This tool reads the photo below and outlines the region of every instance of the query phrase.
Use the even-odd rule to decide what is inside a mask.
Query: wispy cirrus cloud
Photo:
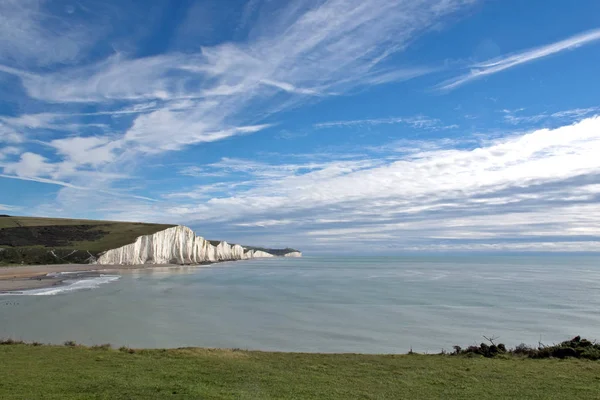
[[[18,65],[34,62],[40,65],[45,65],[56,62],[67,62],[72,61],[78,57],[83,47],[89,44],[92,32],[79,26],[73,21],[64,20],[57,24],[57,19],[45,6],[45,2],[37,0],[5,0],[0,3],[0,48],[2,52],[2,59]]]
[[[19,209],[19,208],[14,206],[2,204],[0,204],[0,211],[15,211]]]
[[[379,125],[384,125],[405,124],[415,128],[430,130],[435,130],[454,129],[460,127],[456,124],[448,125],[444,125],[439,119],[426,117],[427,116],[413,116],[411,117],[394,117],[371,119],[349,120],[332,121],[319,123],[312,125],[316,128],[350,127],[363,127]]]
[[[514,54],[470,65],[470,71],[465,74],[441,83],[435,88],[438,90],[451,90],[463,85],[473,80],[501,72],[502,71],[558,53],[567,50],[574,49],[593,42],[600,40],[600,29],[597,29],[579,34],[557,42],[527,50]]]
[[[579,108],[567,110],[534,114],[526,114],[524,109],[512,110],[501,110],[504,114],[504,120],[512,125],[527,124],[534,124],[546,121],[557,121],[560,123],[570,122],[594,115],[600,114],[600,107],[589,107],[585,108]]]
[[[12,179],[36,182],[47,184],[60,186],[71,189],[96,192],[99,194],[104,194],[113,197],[126,198],[130,198],[147,201],[155,202],[155,199],[143,196],[133,195],[123,191],[112,191],[95,188],[88,186],[82,186],[59,180],[39,177],[36,176],[32,177],[25,175],[14,175],[0,174],[0,178]],[[93,175],[92,178],[96,178]]]
[[[276,121],[267,120],[288,108],[362,87],[409,79],[432,72],[429,66],[390,66],[385,63],[391,55],[403,51],[410,42],[448,16],[472,5],[474,0],[377,0],[367,3],[361,1],[321,0],[309,3],[298,1],[268,6],[268,19],[260,18],[244,40],[169,52],[139,58],[132,52],[114,50],[102,57],[88,53],[98,38],[111,34],[107,7],[84,9],[76,5],[71,14],[42,1],[9,2],[3,20],[8,27],[23,26],[22,35],[0,43],[0,60],[0,72],[18,78],[29,101],[51,110],[60,107],[69,111],[20,114],[3,117],[3,122],[16,133],[11,136],[44,143],[56,152],[52,155],[37,154],[53,171],[94,169],[99,173],[122,169],[129,164],[139,164],[144,157],[181,150],[194,145],[255,133],[272,127]],[[21,172],[24,163],[35,169],[43,164],[36,163],[30,150],[22,160],[3,167]],[[91,24],[80,24],[78,18],[103,15]],[[64,46],[65,52],[54,57],[46,49]],[[19,47],[19,43],[34,42],[34,47]],[[57,176],[41,175],[41,179],[55,179]],[[69,180],[71,175],[64,173],[60,177]],[[53,31],[52,21],[60,26]],[[55,64],[53,69],[42,67]]]

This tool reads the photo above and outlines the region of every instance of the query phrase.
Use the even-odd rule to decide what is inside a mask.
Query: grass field
[[[438,355],[381,355],[276,353],[202,349],[138,350],[131,354],[126,351],[73,347],[14,344],[0,346],[0,399],[153,399],[157,398],[190,399],[408,399],[600,399],[600,362],[574,359],[532,359],[509,356],[505,358],[491,358]]]
[[[89,257],[89,253],[96,255],[100,252],[134,242],[138,236],[150,234],[166,229],[175,225],[152,224],[142,223],[86,220],[5,216],[0,218],[0,246],[6,249],[0,253],[0,264],[35,264],[77,262],[82,262]],[[58,257],[50,254],[50,250],[54,250]]]

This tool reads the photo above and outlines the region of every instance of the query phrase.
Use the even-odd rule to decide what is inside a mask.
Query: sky
[[[0,0],[0,214],[173,223],[190,226],[201,236],[249,245],[299,248],[308,254],[335,252],[392,254],[406,252],[499,251],[600,251],[600,2],[593,0],[509,0],[154,0]]]

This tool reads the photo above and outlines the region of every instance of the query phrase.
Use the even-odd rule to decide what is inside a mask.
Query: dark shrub
[[[521,343],[512,351],[514,354],[519,355],[529,356],[533,354],[535,351],[534,349],[530,347],[523,343]]]
[[[562,358],[573,357],[577,357],[579,356],[578,352],[574,349],[570,347],[559,347],[557,348],[553,348],[551,352],[552,357],[559,358],[564,359]]]
[[[132,349],[125,346],[123,346],[119,348],[119,351],[131,354],[133,354],[135,353],[135,349]]]
[[[576,358],[583,358],[593,360],[600,360],[600,343],[593,342],[586,339],[582,339],[579,335],[572,339],[556,345],[546,346],[540,343],[539,348],[534,348],[522,343],[513,349],[507,350],[504,344],[495,345],[493,342],[489,345],[482,343],[478,346],[473,346],[463,349],[459,346],[454,346],[454,351],[453,355],[465,355],[471,357],[475,356],[494,357],[500,354],[507,354],[538,359],[551,357],[563,359],[571,357]]]

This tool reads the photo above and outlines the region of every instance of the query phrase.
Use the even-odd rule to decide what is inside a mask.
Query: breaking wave
[[[35,289],[11,292],[9,293],[3,293],[3,295],[21,295],[40,296],[53,295],[82,290],[91,290],[103,284],[112,282],[120,279],[120,275],[105,275],[101,275],[92,277],[88,276],[77,279],[67,279],[60,285],[44,288]],[[69,273],[62,273],[58,274],[52,274],[53,276],[62,275],[66,275]]]

